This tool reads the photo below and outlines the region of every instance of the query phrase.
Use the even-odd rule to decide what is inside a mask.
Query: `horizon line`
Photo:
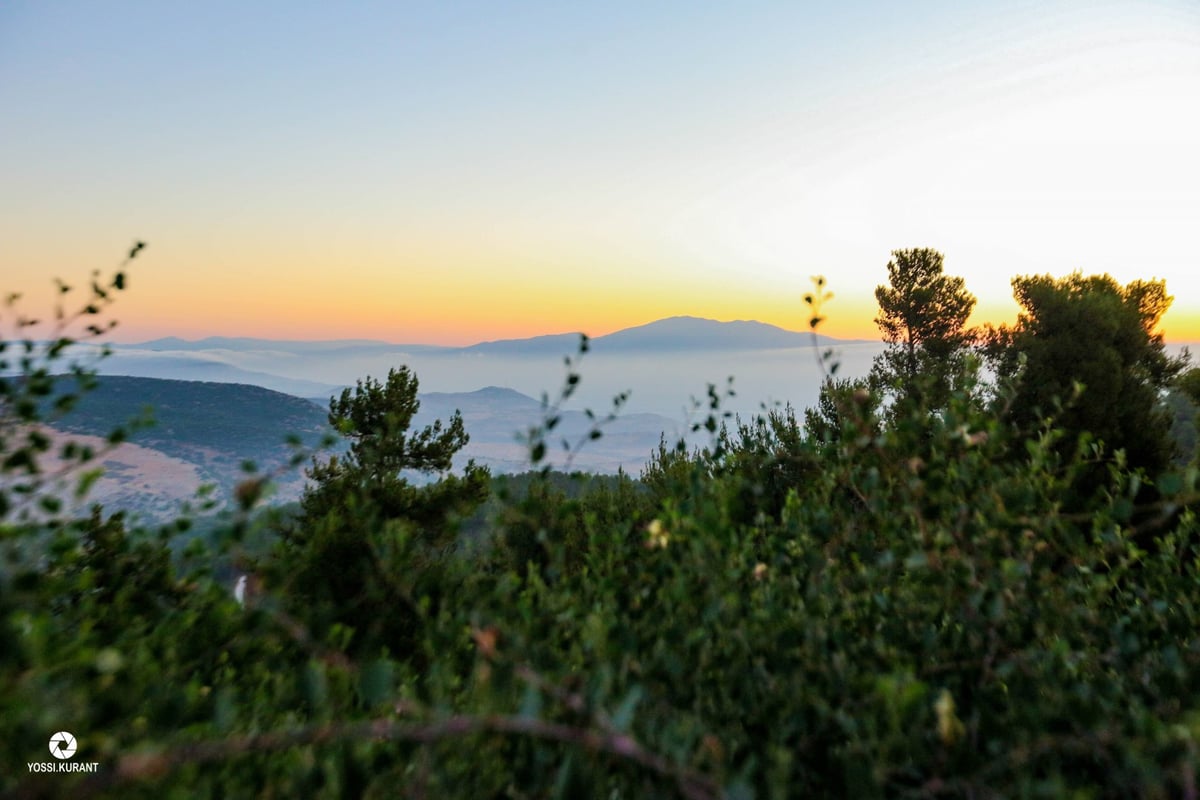
[[[464,349],[480,345],[569,336],[585,335],[592,341],[611,335],[673,320],[692,320],[717,323],[722,325],[744,323],[754,324],[801,336],[814,334],[823,338],[850,343],[869,343],[882,342],[881,338],[835,336],[817,331],[792,329],[754,319],[734,319],[726,320],[690,315],[671,315],[643,323],[615,328],[604,333],[594,334],[579,330],[563,331],[493,339],[484,339],[467,344],[436,344],[414,341],[395,341],[365,337],[317,338],[289,338],[270,336],[211,334],[191,338],[175,334],[167,334],[162,336],[114,341],[109,343],[126,346],[152,343],[172,339],[189,344],[196,344],[209,340],[250,340],[266,342],[320,344],[357,343],[377,344],[400,347],[411,346],[445,349]]]

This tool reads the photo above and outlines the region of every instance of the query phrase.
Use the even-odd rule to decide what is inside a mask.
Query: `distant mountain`
[[[677,316],[626,329],[595,339],[593,343],[597,353],[604,353],[633,350],[747,350],[806,347],[813,344],[813,334],[791,331],[772,325],[755,321],[738,321],[724,322],[688,316]],[[817,344],[823,346],[843,341],[817,334]]]
[[[592,350],[597,353],[736,350],[753,350],[807,347],[813,344],[812,333],[790,331],[773,325],[754,321],[739,321],[725,322],[689,316],[677,316],[626,329],[590,339]],[[462,349],[467,352],[512,355],[553,353],[563,355],[573,353],[578,347],[579,333],[570,333],[529,338],[484,342]],[[866,340],[841,340],[817,334],[817,346],[840,343],[845,344]]]
[[[97,367],[102,375],[156,379],[211,382],[260,386],[274,391],[301,397],[318,395],[333,391],[335,387],[328,384],[253,370],[248,370],[214,359],[204,357],[204,351],[174,351],[178,354],[147,355],[143,350],[135,353],[115,349],[113,354],[97,363]]]
[[[209,337],[197,340],[187,340],[176,337],[165,337],[141,343],[117,345],[117,349],[132,349],[162,352],[193,352],[223,350],[238,352],[256,351],[279,352],[300,355],[322,354],[388,352],[400,350],[415,352],[429,352],[456,348],[433,345],[401,345],[375,340],[352,339],[316,341],[294,340],[279,340],[243,337]]]
[[[297,355],[324,355],[402,352],[408,353],[539,354],[547,353],[562,354],[574,351],[579,341],[579,333],[563,333],[524,338],[487,341],[463,347],[410,344],[393,344],[375,340],[293,341],[234,337],[212,337],[193,341],[169,337],[136,344],[118,345],[117,350],[125,349],[160,352],[250,351],[287,353]],[[813,340],[811,333],[791,331],[765,323],[743,320],[727,322],[689,316],[676,316],[625,329],[591,339],[598,351],[609,352],[636,350],[772,349],[810,346]],[[841,340],[818,334],[817,345],[858,343],[868,340]]]
[[[489,341],[461,348],[460,352],[476,354],[509,355],[539,355],[546,354],[563,355],[576,351],[580,340],[580,333],[559,334],[538,336],[529,338]]]
[[[460,410],[465,415],[488,415],[522,413],[529,414],[540,413],[541,405],[540,401],[509,388],[489,386],[475,391],[454,393],[438,392],[423,393],[419,395],[422,410],[419,414],[435,413],[441,415],[447,410]]]

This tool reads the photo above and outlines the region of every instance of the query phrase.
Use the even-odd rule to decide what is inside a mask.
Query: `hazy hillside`
[[[82,498],[76,496],[74,489],[79,470],[70,470],[61,478],[52,480],[51,487],[65,502],[64,511],[70,514],[81,514],[97,503],[110,511],[123,510],[154,520],[165,520],[178,516],[182,502],[193,499],[198,488],[214,480],[203,475],[199,467],[187,459],[170,456],[161,450],[127,442],[112,448],[108,447],[104,437],[42,426],[41,430],[53,443],[51,451],[41,458],[40,467],[48,474],[54,475],[71,465],[59,457],[62,447],[70,442],[104,453],[102,460],[103,474]]]
[[[162,352],[136,349],[131,346],[116,347],[111,355],[98,362],[97,369],[101,374],[113,376],[127,376],[156,379],[253,385],[296,396],[316,395],[333,389],[329,384],[258,369],[248,369],[225,360],[220,352],[197,347]]]
[[[172,503],[192,497],[201,483],[216,483],[224,498],[243,477],[242,462],[254,461],[260,469],[275,469],[286,464],[293,451],[286,445],[288,435],[299,435],[306,445],[315,445],[327,431],[328,397],[305,399],[249,385],[105,375],[79,407],[53,423],[63,433],[101,437],[151,408],[155,424],[132,434],[130,444],[106,463],[107,477],[101,489],[106,505],[157,514],[170,511]],[[455,461],[460,466],[469,458],[499,474],[528,469],[527,448],[518,438],[543,419],[540,402],[508,388],[488,387],[469,393],[424,393],[414,425],[423,426],[461,411],[471,442]],[[664,433],[673,438],[679,434],[681,423],[656,414],[626,414],[603,428],[604,436],[587,444],[571,463],[574,468],[611,474],[620,469],[637,474]],[[550,443],[549,463],[563,466],[562,438],[573,444],[586,436],[592,424],[581,411],[564,411]],[[304,483],[301,469],[283,472],[277,497],[284,500],[297,497]]]
[[[134,432],[130,442],[195,466],[202,481],[216,483],[226,493],[242,478],[241,463],[253,460],[261,469],[273,469],[286,463],[292,451],[285,443],[289,435],[298,435],[306,445],[315,445],[327,430],[326,416],[308,401],[257,386],[210,382],[198,382],[104,375],[97,389],[87,395],[79,407],[54,422],[56,428],[68,432],[101,436],[142,413],[148,407],[153,409],[154,425]],[[297,492],[301,481],[295,473],[281,485],[282,494],[289,497]],[[180,487],[181,496],[189,496],[194,487]]]
[[[528,468],[528,450],[517,438],[543,419],[540,401],[510,389],[493,386],[467,393],[429,393],[420,395],[421,405],[416,422],[422,425],[447,418],[459,409],[471,439],[460,460],[471,458],[497,472],[517,472]],[[671,439],[677,438],[682,429],[682,421],[655,414],[629,413],[602,427],[603,437],[588,442],[573,459],[572,467],[592,472],[615,473],[619,467],[635,475],[643,467],[664,433]],[[556,466],[565,466],[562,444],[564,438],[572,445],[586,437],[593,423],[580,410],[567,410],[560,413],[561,420],[549,441],[549,461]]]
[[[526,338],[489,341],[461,348],[461,352],[469,354],[527,355],[555,354],[559,356],[573,352],[577,349],[580,337],[579,333],[564,333]]]

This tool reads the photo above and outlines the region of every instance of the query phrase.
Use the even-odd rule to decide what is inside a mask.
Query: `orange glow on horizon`
[[[662,303],[643,297],[627,299],[598,293],[590,303],[542,301],[535,297],[517,297],[504,302],[453,303],[444,298],[429,301],[402,316],[382,298],[371,304],[346,303],[332,310],[330,297],[320,301],[292,298],[265,305],[248,298],[238,303],[223,302],[219,313],[191,319],[163,306],[116,307],[113,315],[122,321],[112,338],[127,343],[169,336],[191,339],[219,336],[293,340],[369,339],[401,344],[463,346],[485,341],[585,332],[593,338],[675,316],[691,316],[725,321],[754,320],[796,332],[809,331],[807,307],[791,298],[755,302],[735,296],[714,300],[697,296]],[[821,334],[844,340],[879,340],[879,331],[874,322],[877,308],[863,297],[851,299],[836,298],[821,309],[825,319],[817,329]],[[1170,343],[1200,342],[1200,314],[1173,309],[1165,315],[1161,329]],[[969,321],[970,326],[1013,324],[1019,311],[1012,300],[979,305]]]
[[[402,344],[456,345],[583,331],[595,337],[673,316],[695,316],[725,321],[754,320],[806,333],[810,314],[801,298],[812,289],[807,274],[700,274],[638,258],[615,268],[598,256],[569,258],[563,253],[555,270],[545,271],[549,256],[531,262],[511,253],[486,255],[473,248],[438,257],[430,250],[417,266],[412,257],[357,261],[352,269],[332,269],[329,253],[288,250],[284,259],[266,247],[232,255],[216,249],[151,244],[128,269],[129,289],[120,295],[110,314],[121,322],[111,338],[128,343],[169,336],[191,339],[219,336],[305,340],[370,339]],[[82,289],[88,274],[60,269],[61,263],[94,263],[88,253],[122,251],[126,242],[79,241],[64,255],[30,252],[6,289],[25,290],[24,311],[44,317],[55,301],[49,276],[58,275]],[[831,272],[834,297],[825,304],[819,332],[836,338],[878,340],[874,287],[883,277],[881,266],[866,279]],[[1170,343],[1200,342],[1200,318],[1186,280],[1173,280],[1167,288],[1177,297],[1162,326]],[[970,325],[1013,323],[1018,311],[1011,297],[981,297]]]

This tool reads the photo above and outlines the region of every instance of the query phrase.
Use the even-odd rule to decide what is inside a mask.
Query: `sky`
[[[758,320],[803,331],[811,275],[825,275],[834,294],[823,331],[834,336],[876,338],[874,293],[894,248],[935,247],[979,299],[973,323],[1012,321],[1011,278],[1023,274],[1109,273],[1121,281],[1161,277],[1176,300],[1163,325],[1169,341],[1200,341],[1200,2],[622,2],[590,3],[7,2],[0,7],[0,292],[20,291],[28,313],[50,307],[53,277],[83,283],[94,268],[110,272],[135,239],[148,242],[115,309],[120,341],[217,335],[299,339],[371,338],[395,342],[453,344],[581,330],[596,335],[674,315]]]

